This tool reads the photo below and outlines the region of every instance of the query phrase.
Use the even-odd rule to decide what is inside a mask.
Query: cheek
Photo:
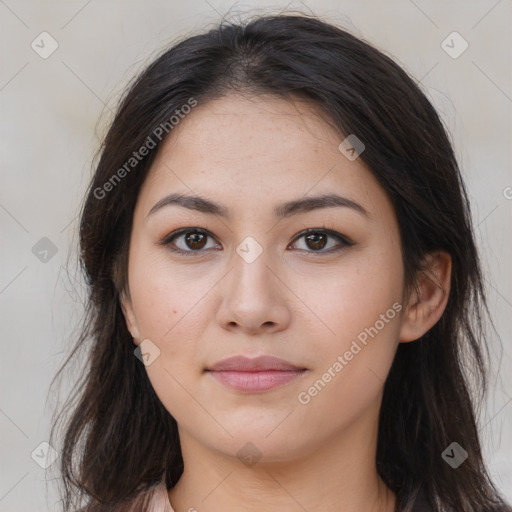
[[[332,354],[332,360],[301,389],[297,397],[298,407],[310,432],[318,432],[328,430],[332,432],[338,432],[368,414],[378,414],[380,399],[386,377],[393,360],[394,352],[389,346],[386,350],[382,350],[383,346],[377,346],[382,341],[375,338],[368,346],[364,348],[349,361],[345,359],[345,363],[340,363],[337,357],[337,353]],[[336,362],[343,368],[335,366]]]
[[[315,353],[321,355],[315,366],[313,380],[321,378],[317,387],[322,390],[318,395],[318,402],[327,404],[331,400],[338,400],[342,397],[351,403],[355,400],[362,404],[378,394],[389,371],[398,343],[402,305],[400,301],[402,289],[402,266],[400,252],[396,246],[388,246],[384,250],[375,245],[376,249],[367,248],[359,254],[346,258],[345,265],[339,267],[332,276],[324,277],[320,287],[309,287],[309,294],[304,284],[303,292],[307,298],[307,303],[316,314],[314,323],[321,326],[323,335],[310,337]],[[312,390],[313,397],[317,391]]]
[[[339,346],[354,338],[366,328],[374,325],[395,303],[400,301],[402,293],[402,266],[400,254],[393,251],[368,250],[352,254],[331,272],[311,274],[295,284],[293,288],[315,315],[310,313],[306,316],[322,330],[322,334]],[[321,346],[325,347],[326,338],[316,340]],[[392,310],[388,316],[395,316],[396,311]]]
[[[161,248],[157,250],[140,248],[130,255],[129,278],[131,294],[136,317],[142,336],[165,346],[167,350],[173,350],[177,346],[191,343],[198,337],[194,334],[201,328],[200,318],[204,316],[204,296],[214,283],[214,279],[203,272],[199,272],[197,265],[181,265],[171,264],[169,258]]]
[[[198,344],[204,330],[205,312],[205,290],[209,289],[208,283],[202,282],[207,278],[195,279],[173,267],[160,255],[134,251],[130,256],[129,276],[133,307],[142,340],[149,339],[157,348],[151,347],[159,355],[145,368],[157,396],[171,414],[180,416],[180,411],[188,411],[191,406],[190,395],[184,390],[191,389],[191,382],[198,377],[202,368],[201,350]]]
[[[311,339],[315,349],[311,353],[322,355],[315,363],[310,379],[304,382],[297,400],[305,410],[311,431],[324,428],[325,410],[329,411],[333,431],[351,423],[379,399],[397,349],[402,305],[394,297],[391,286],[379,288],[376,281],[365,278],[361,281],[350,283],[346,281],[344,286],[332,287],[329,291],[339,299],[330,304],[323,298],[325,322],[335,334]]]
[[[159,354],[146,369],[149,379],[156,394],[168,412],[179,421],[184,421],[183,411],[190,411],[195,404],[187,390],[193,389],[193,383],[200,373],[202,366],[201,351],[198,345],[204,329],[205,307],[204,296],[209,287],[203,281],[207,278],[195,279],[173,267],[160,256],[141,254],[133,254],[129,275],[133,306],[142,339],[148,339],[158,347]]]

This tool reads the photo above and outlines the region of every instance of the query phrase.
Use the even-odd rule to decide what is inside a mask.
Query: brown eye
[[[194,250],[201,249],[206,245],[207,236],[202,233],[193,232],[186,235],[184,239],[186,244],[189,248]]]
[[[206,249],[222,249],[222,247],[213,245],[208,246],[208,240],[214,242],[214,238],[208,231],[201,228],[183,228],[169,235],[158,244],[167,246],[172,252],[187,256],[199,256],[210,251]],[[328,254],[340,251],[355,244],[343,235],[334,231],[326,229],[314,228],[301,233],[295,239],[292,245],[296,245],[298,241],[304,240],[304,247],[298,247],[301,251],[315,255]]]
[[[327,254],[340,251],[347,247],[355,244],[344,236],[337,232],[325,229],[314,228],[301,233],[295,239],[294,245],[303,239],[305,247],[295,247],[306,252],[312,253]],[[330,240],[334,240],[333,244]]]
[[[194,256],[207,252],[206,249],[210,249],[216,247],[211,245],[207,246],[209,239],[213,241],[213,238],[209,232],[201,228],[185,228],[177,231],[171,234],[161,241],[160,244],[168,247],[172,252]]]
[[[326,246],[328,237],[325,233],[312,233],[305,236],[306,243],[310,249],[317,250],[322,249]]]

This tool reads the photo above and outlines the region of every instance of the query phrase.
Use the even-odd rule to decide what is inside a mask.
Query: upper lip
[[[207,371],[244,371],[248,372],[253,371],[278,370],[284,371],[299,370],[304,370],[305,368],[298,366],[279,358],[271,356],[261,356],[253,358],[248,358],[244,356],[234,356],[222,360],[209,367],[206,368]]]

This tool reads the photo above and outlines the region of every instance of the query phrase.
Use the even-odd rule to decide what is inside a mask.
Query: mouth
[[[262,392],[280,387],[299,377],[308,371],[307,368],[301,367],[278,358],[269,356],[262,356],[255,358],[247,358],[243,356],[235,356],[221,361],[204,370],[220,383],[234,390],[251,393]]]

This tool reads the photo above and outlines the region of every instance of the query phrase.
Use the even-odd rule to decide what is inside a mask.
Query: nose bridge
[[[236,248],[232,256],[230,277],[224,282],[222,289],[222,297],[218,320],[225,328],[237,325],[242,329],[247,331],[256,332],[264,326],[273,326],[273,328],[282,328],[289,320],[289,312],[282,293],[283,286],[279,286],[276,270],[272,268],[275,261],[270,250],[266,248],[253,237],[246,237]]]
[[[234,268],[231,284],[232,289],[231,292],[250,296],[255,296],[259,294],[266,295],[270,295],[274,285],[275,276],[271,269],[271,261],[272,259],[270,249],[264,246],[265,241],[259,236],[260,241],[256,240],[252,235],[244,238],[236,248],[232,261]]]

